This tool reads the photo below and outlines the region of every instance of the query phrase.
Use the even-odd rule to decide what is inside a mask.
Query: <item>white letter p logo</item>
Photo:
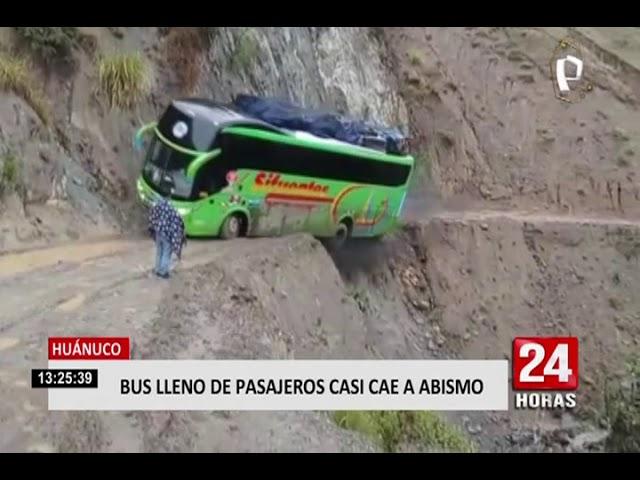
[[[570,91],[568,83],[570,81],[577,81],[581,79],[583,68],[583,61],[571,55],[567,55],[565,58],[556,60],[556,74],[559,90],[565,93]],[[575,76],[571,77],[567,77],[566,72],[566,63],[568,62],[572,63],[576,68]]]

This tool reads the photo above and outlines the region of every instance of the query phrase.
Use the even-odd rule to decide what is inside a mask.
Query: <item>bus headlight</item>
[[[177,207],[176,209],[181,216],[185,216],[189,214],[191,210],[192,209],[186,208]]]

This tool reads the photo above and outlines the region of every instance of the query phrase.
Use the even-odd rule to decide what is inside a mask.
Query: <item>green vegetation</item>
[[[233,53],[231,60],[231,67],[236,73],[247,69],[259,55],[260,51],[260,47],[258,42],[252,29],[248,29],[241,34]]]
[[[628,132],[623,128],[621,127],[617,127],[613,129],[613,136],[615,140],[621,143],[623,143],[629,141],[630,139]]]
[[[640,240],[638,240],[635,229],[629,229],[621,227],[616,230],[616,231],[608,234],[614,236],[615,240],[614,246],[618,252],[624,256],[627,261],[638,258],[640,255]]]
[[[146,93],[149,85],[149,73],[147,65],[139,53],[129,54],[122,53],[103,57],[99,60],[98,66],[99,72],[99,92],[107,98],[111,108],[132,109]]]
[[[72,58],[73,48],[79,45],[83,36],[76,27],[14,27],[18,36],[28,49],[46,63],[51,63],[56,60],[61,60],[67,62],[73,62]]]
[[[609,306],[613,309],[617,311],[621,310],[622,308],[622,303],[619,299],[612,297],[610,297],[609,300]]]
[[[25,60],[4,54],[0,54],[0,90],[10,91],[22,97],[31,107],[46,125],[49,121],[50,113],[43,94],[37,86],[35,81],[31,76],[29,64]]]
[[[433,412],[419,411],[414,412],[408,411],[339,411],[334,414],[334,419],[340,427],[362,433],[372,438],[387,452],[395,452],[402,443],[408,443],[415,444],[427,450],[433,450],[463,452],[475,452],[475,445],[457,428],[448,424]]]
[[[18,188],[20,180],[18,160],[15,155],[9,152],[0,157],[0,195],[3,195]]]
[[[611,433],[607,440],[606,447],[607,451],[618,452],[640,452],[640,355],[630,359],[626,364],[627,381],[616,381],[607,388],[605,399],[605,414],[611,429]]]
[[[622,168],[628,168],[630,165],[630,163],[628,159],[624,157],[621,156],[617,158],[617,165]]]
[[[414,66],[418,66],[422,64],[422,57],[421,52],[415,49],[410,49],[407,53],[410,63]]]

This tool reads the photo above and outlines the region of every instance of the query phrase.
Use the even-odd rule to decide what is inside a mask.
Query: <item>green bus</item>
[[[350,237],[379,237],[390,231],[398,222],[414,166],[414,159],[409,155],[390,154],[379,150],[316,136],[306,132],[286,130],[241,113],[227,106],[203,99],[174,100],[158,120],[141,128],[136,135],[136,149],[146,151],[141,174],[137,181],[138,196],[144,204],[150,205],[158,195],[168,196],[183,218],[187,235],[191,237],[217,236],[226,239],[242,236],[276,236],[296,232],[307,232],[321,239],[326,239],[338,246]]]

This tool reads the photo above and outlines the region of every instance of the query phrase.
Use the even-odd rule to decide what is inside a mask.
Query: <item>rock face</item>
[[[227,100],[239,93],[250,91],[260,95],[284,97],[306,106],[324,107],[351,114],[364,119],[397,124],[406,128],[408,123],[406,106],[399,96],[394,74],[382,62],[387,57],[386,46],[375,37],[369,28],[301,27],[283,27],[241,28],[219,28],[207,56],[199,88],[205,95]]]
[[[0,252],[45,244],[60,238],[75,239],[83,236],[106,234],[117,230],[115,219],[106,212],[106,204],[98,190],[100,178],[87,172],[81,163],[74,161],[73,152],[65,150],[54,133],[46,129],[32,110],[22,99],[14,95],[0,95],[0,169],[4,171],[7,165],[14,165],[16,170],[15,179],[4,186],[0,203]]]

